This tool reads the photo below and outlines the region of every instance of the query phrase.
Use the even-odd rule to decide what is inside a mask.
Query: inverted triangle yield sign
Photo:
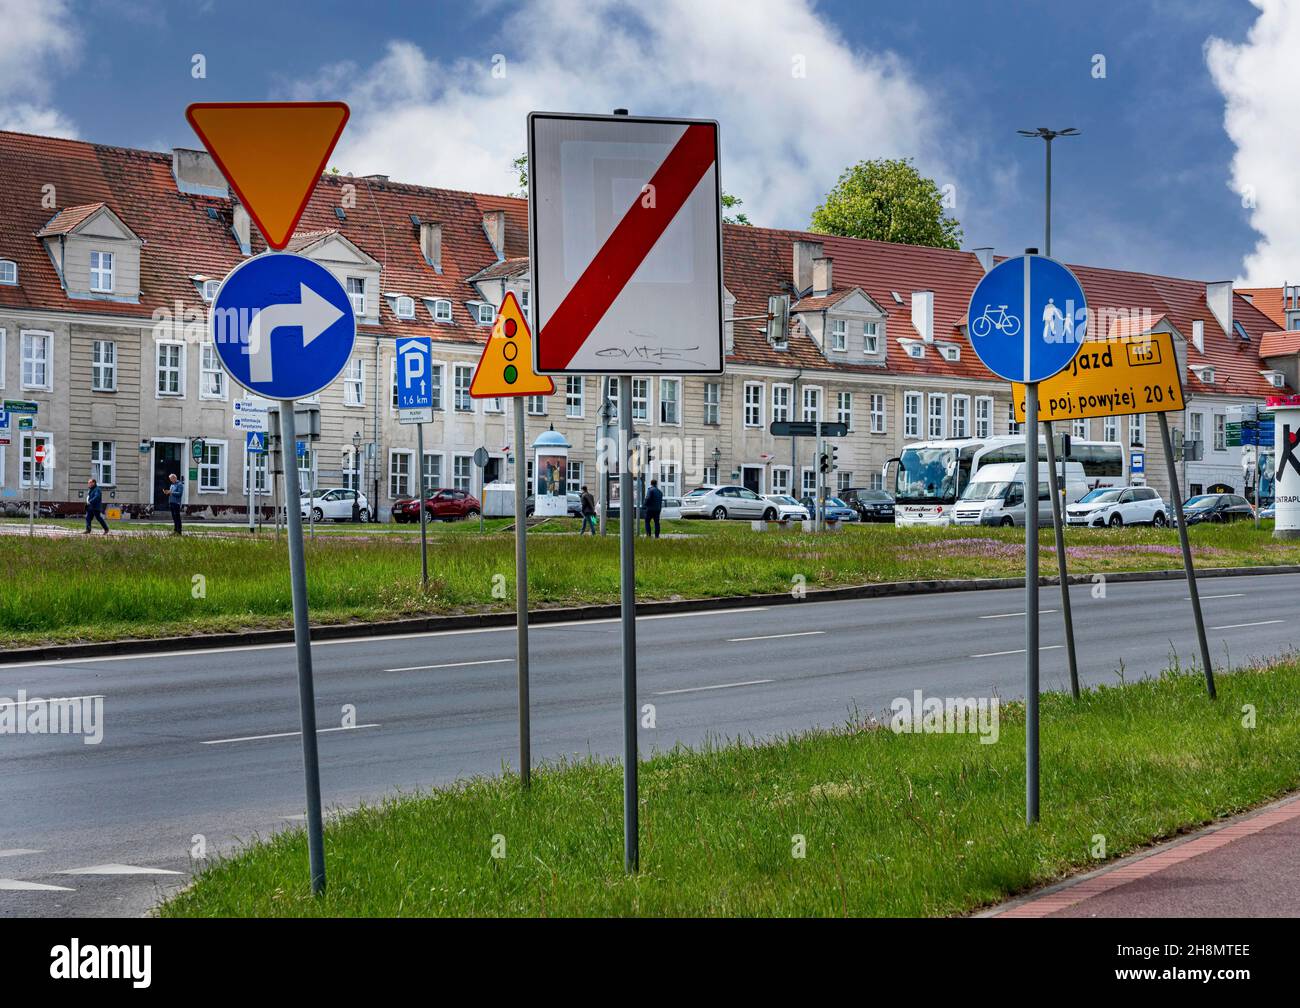
[[[470,395],[477,398],[514,397],[530,395],[548,395],[554,393],[555,387],[551,377],[537,374],[532,365],[532,337],[520,306],[513,292],[507,292],[471,382]]]
[[[185,115],[272,249],[284,249],[294,230],[348,118],[349,107],[343,102],[231,102],[190,104]]]

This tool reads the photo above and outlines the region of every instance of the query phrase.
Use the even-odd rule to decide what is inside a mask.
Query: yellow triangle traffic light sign
[[[470,395],[477,398],[513,397],[552,394],[556,387],[550,376],[536,374],[533,369],[532,336],[520,306],[513,292],[507,292],[471,382]]]
[[[274,250],[286,247],[349,116],[348,106],[341,102],[230,102],[190,104],[185,115],[268,243]]]

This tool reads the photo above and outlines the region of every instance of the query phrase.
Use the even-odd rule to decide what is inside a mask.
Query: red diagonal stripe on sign
[[[643,206],[640,195],[539,333],[539,362],[541,370],[559,370],[567,366],[647,256],[715,160],[716,145],[713,125],[696,124],[688,126],[649,182],[654,192],[654,207]]]

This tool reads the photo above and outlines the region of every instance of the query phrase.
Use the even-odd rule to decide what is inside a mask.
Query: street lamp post
[[[354,448],[354,473],[351,521],[357,524],[360,520],[359,492],[360,482],[360,451],[362,440],[362,432],[355,432],[352,441]]]
[[[1052,141],[1059,137],[1071,137],[1080,135],[1080,131],[1072,127],[1058,131],[1040,127],[1033,131],[1025,130],[1016,131],[1023,136],[1033,138],[1042,138],[1045,142],[1046,159],[1045,164],[1045,228],[1044,255],[1051,257],[1051,194],[1052,172]]]

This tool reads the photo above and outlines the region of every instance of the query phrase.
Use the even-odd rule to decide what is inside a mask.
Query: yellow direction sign
[[[517,299],[512,292],[508,292],[498,313],[470,386],[470,396],[477,398],[513,397],[552,394],[556,388],[551,377],[537,374],[533,371],[532,336]]]
[[[1184,406],[1180,372],[1171,336],[1166,333],[1150,333],[1135,336],[1085,342],[1069,367],[1038,385],[1038,419],[1043,422],[1134,414],[1182,411]],[[1017,422],[1025,423],[1025,386],[1013,382],[1013,404]]]

